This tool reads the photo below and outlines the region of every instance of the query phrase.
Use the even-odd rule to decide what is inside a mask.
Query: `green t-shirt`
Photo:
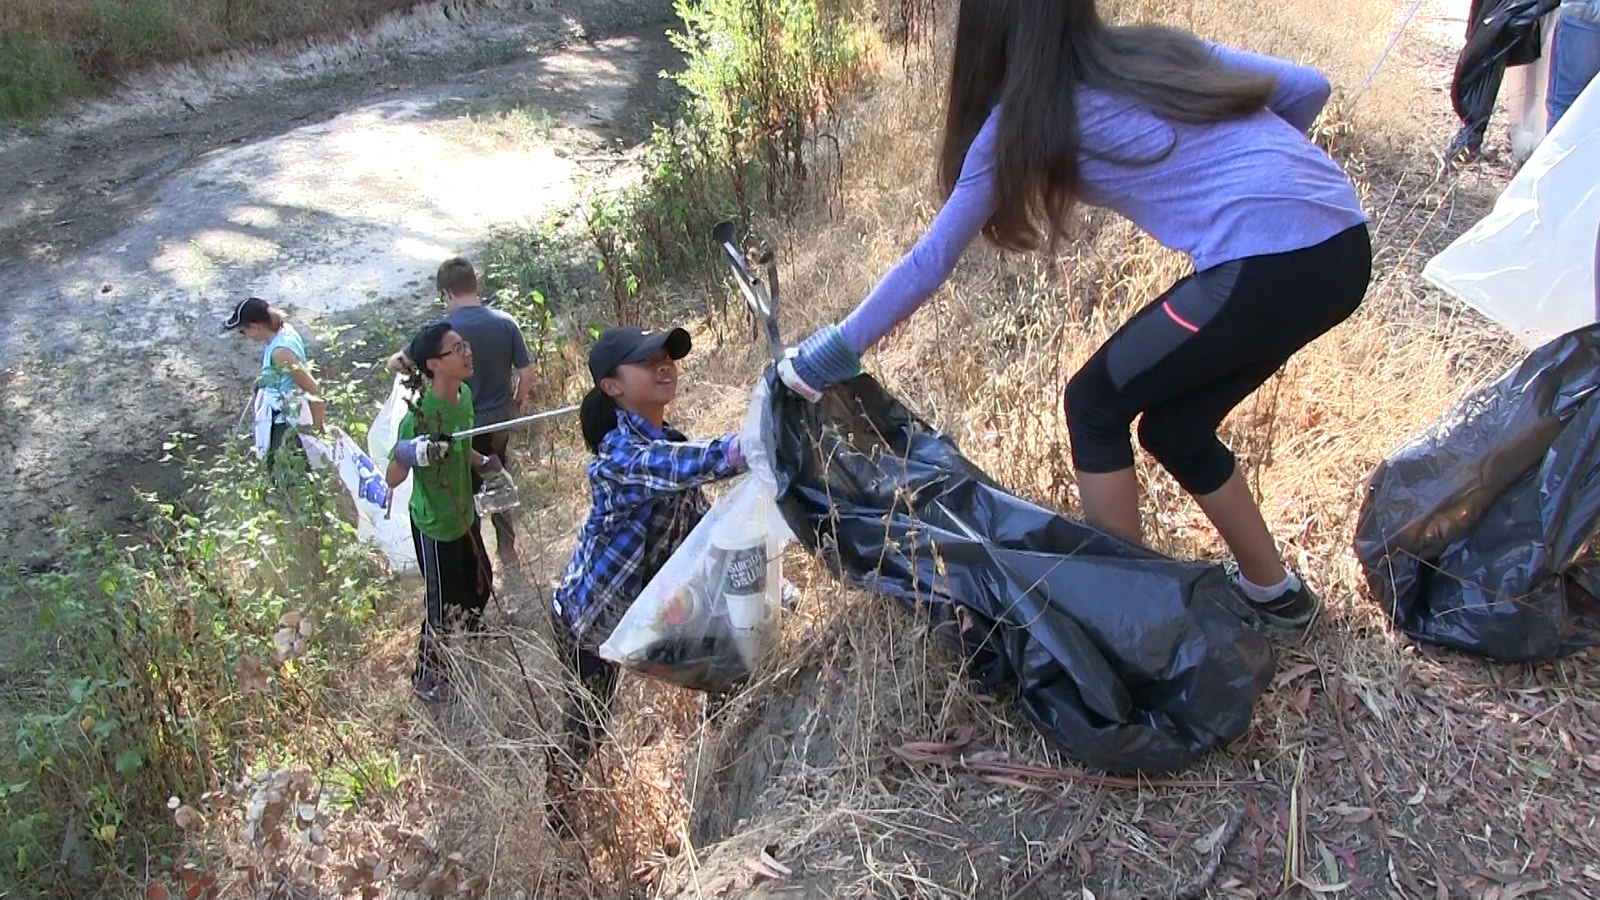
[[[424,534],[437,541],[453,541],[465,535],[474,520],[475,510],[471,479],[471,456],[470,438],[454,442],[450,452],[440,464],[412,469],[413,486],[409,507],[412,523]],[[401,442],[422,435],[460,432],[474,427],[473,401],[469,386],[462,384],[459,397],[453,403],[436,396],[430,386],[417,404],[421,414],[420,427],[417,412],[408,412],[399,424],[398,437]]]

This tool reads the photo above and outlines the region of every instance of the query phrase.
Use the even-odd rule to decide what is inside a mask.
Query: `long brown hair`
[[[1241,117],[1264,108],[1275,85],[1271,78],[1233,70],[1212,57],[1206,45],[1190,33],[1164,27],[1112,27],[1102,22],[1092,0],[961,0],[940,158],[940,179],[946,198],[953,190],[971,143],[996,104],[1002,105],[995,146],[996,211],[983,230],[988,239],[1007,249],[1032,250],[1061,236],[1079,184],[1079,157],[1083,149],[1077,110],[1078,87],[1089,86],[1129,98],[1164,119],[1188,123],[1208,123]],[[1165,157],[1122,161],[1147,165]]]

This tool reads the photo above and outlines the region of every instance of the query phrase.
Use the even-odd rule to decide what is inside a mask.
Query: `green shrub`
[[[207,463],[178,436],[168,449],[185,464],[200,497],[188,508],[151,499],[148,540],[130,547],[88,538],[52,571],[32,574],[9,572],[0,584],[0,600],[9,608],[36,609],[38,619],[24,665],[40,674],[0,757],[0,811],[13,887],[21,896],[87,889],[60,859],[62,847],[77,847],[93,858],[93,870],[136,870],[159,860],[177,844],[167,798],[199,796],[265,760],[322,758],[317,731],[304,728],[334,674],[362,651],[361,631],[393,584],[338,508],[340,495],[320,477],[301,472],[270,479],[248,453],[238,447]]]
[[[642,154],[641,180],[628,187],[591,197],[581,211],[614,319],[620,322],[639,321],[652,293],[670,279],[707,273],[716,262],[709,246],[710,228],[719,220],[733,218],[748,228],[756,215],[777,216],[789,212],[814,173],[819,138],[840,99],[862,77],[873,41],[863,8],[806,0],[676,0],[682,28],[668,35],[685,57],[684,70],[671,76],[685,92],[676,123],[656,126]]]
[[[61,100],[86,93],[91,87],[89,79],[66,52],[41,40],[0,35],[0,119],[16,119],[30,117],[48,110]]]
[[[97,38],[101,48],[125,68],[147,60],[170,56],[181,41],[182,25],[168,0],[98,0],[97,9],[100,20]]]

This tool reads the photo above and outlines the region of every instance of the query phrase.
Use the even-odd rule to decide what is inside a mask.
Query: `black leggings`
[[[567,621],[551,609],[551,624],[556,652],[576,684],[569,684],[570,693],[563,703],[564,741],[550,748],[549,766],[551,771],[579,772],[598,747],[604,735],[612,701],[617,693],[620,671],[619,667],[580,644]]]
[[[1309,248],[1226,263],[1181,279],[1122,326],[1069,382],[1065,391],[1066,414],[1075,468],[1084,473],[1111,473],[1135,463],[1128,432],[1133,419],[1141,414],[1139,441],[1192,495],[1206,495],[1220,488],[1234,472],[1235,458],[1214,434],[1224,417],[1282,366],[1292,354],[1351,315],[1361,303],[1371,276],[1371,245],[1366,225],[1359,225]]]

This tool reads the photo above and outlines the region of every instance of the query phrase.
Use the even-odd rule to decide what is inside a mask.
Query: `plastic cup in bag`
[[[726,605],[728,621],[741,656],[752,665],[760,658],[772,617],[768,595],[768,570],[767,533],[760,523],[746,520],[719,532],[712,539],[713,570],[721,573],[718,590]]]
[[[517,507],[520,502],[518,490],[508,471],[499,465],[482,469],[482,488],[475,494],[474,501],[478,514],[484,516],[506,512]]]

